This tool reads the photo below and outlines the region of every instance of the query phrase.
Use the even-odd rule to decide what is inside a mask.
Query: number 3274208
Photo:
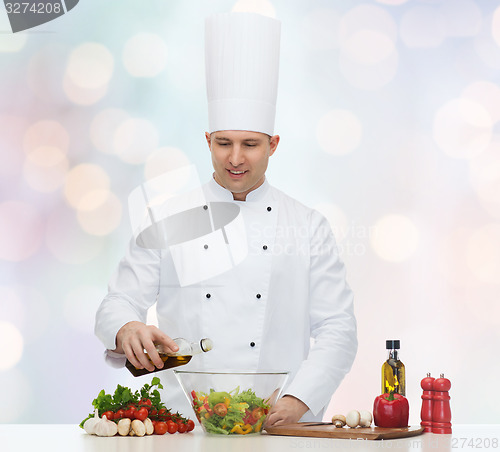
[[[16,2],[14,3],[5,3],[6,10],[8,14],[58,14],[62,12],[62,7],[61,3],[41,2]]]

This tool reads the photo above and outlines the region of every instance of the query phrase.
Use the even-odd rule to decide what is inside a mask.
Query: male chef
[[[96,334],[104,344],[110,359],[125,355],[136,368],[155,369],[144,353],[148,353],[157,368],[164,366],[154,345],[161,344],[166,351],[178,351],[172,338],[183,337],[195,341],[208,336],[214,343],[213,350],[193,358],[185,368],[252,370],[285,370],[290,372],[287,386],[268,417],[267,426],[303,421],[320,420],[334,392],[352,365],[357,349],[356,324],[353,309],[353,299],[329,224],[323,216],[270,185],[265,175],[269,160],[278,147],[280,137],[273,133],[278,80],[280,24],[277,20],[251,13],[231,13],[212,16],[206,20],[206,71],[209,115],[209,131],[206,136],[214,170],[212,179],[202,187],[204,201],[199,212],[210,216],[212,228],[207,234],[162,249],[140,246],[139,240],[132,240],[129,249],[109,285],[109,292],[96,314]],[[190,408],[171,371],[161,372],[166,406],[187,414]],[[146,324],[146,312],[157,301],[158,327]]]

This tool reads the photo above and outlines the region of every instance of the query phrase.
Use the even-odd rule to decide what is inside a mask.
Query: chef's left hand
[[[308,406],[296,397],[290,395],[286,395],[278,400],[270,412],[270,413],[265,422],[265,427],[277,426],[292,423],[297,423],[308,410]]]

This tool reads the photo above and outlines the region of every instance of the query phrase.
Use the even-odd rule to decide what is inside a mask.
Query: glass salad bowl
[[[205,433],[230,436],[237,435],[260,434],[264,423],[272,407],[279,398],[288,377],[288,372],[216,371],[198,371],[174,370],[174,373],[191,405],[197,418]]]

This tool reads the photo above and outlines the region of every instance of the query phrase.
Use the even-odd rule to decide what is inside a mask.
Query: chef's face
[[[237,130],[239,131],[218,131],[211,134],[206,132],[206,139],[211,152],[213,165],[215,172],[215,179],[217,183],[232,192],[235,200],[244,201],[249,192],[259,187],[264,181],[269,158],[275,151],[280,139],[278,135],[270,136],[263,133]]]

